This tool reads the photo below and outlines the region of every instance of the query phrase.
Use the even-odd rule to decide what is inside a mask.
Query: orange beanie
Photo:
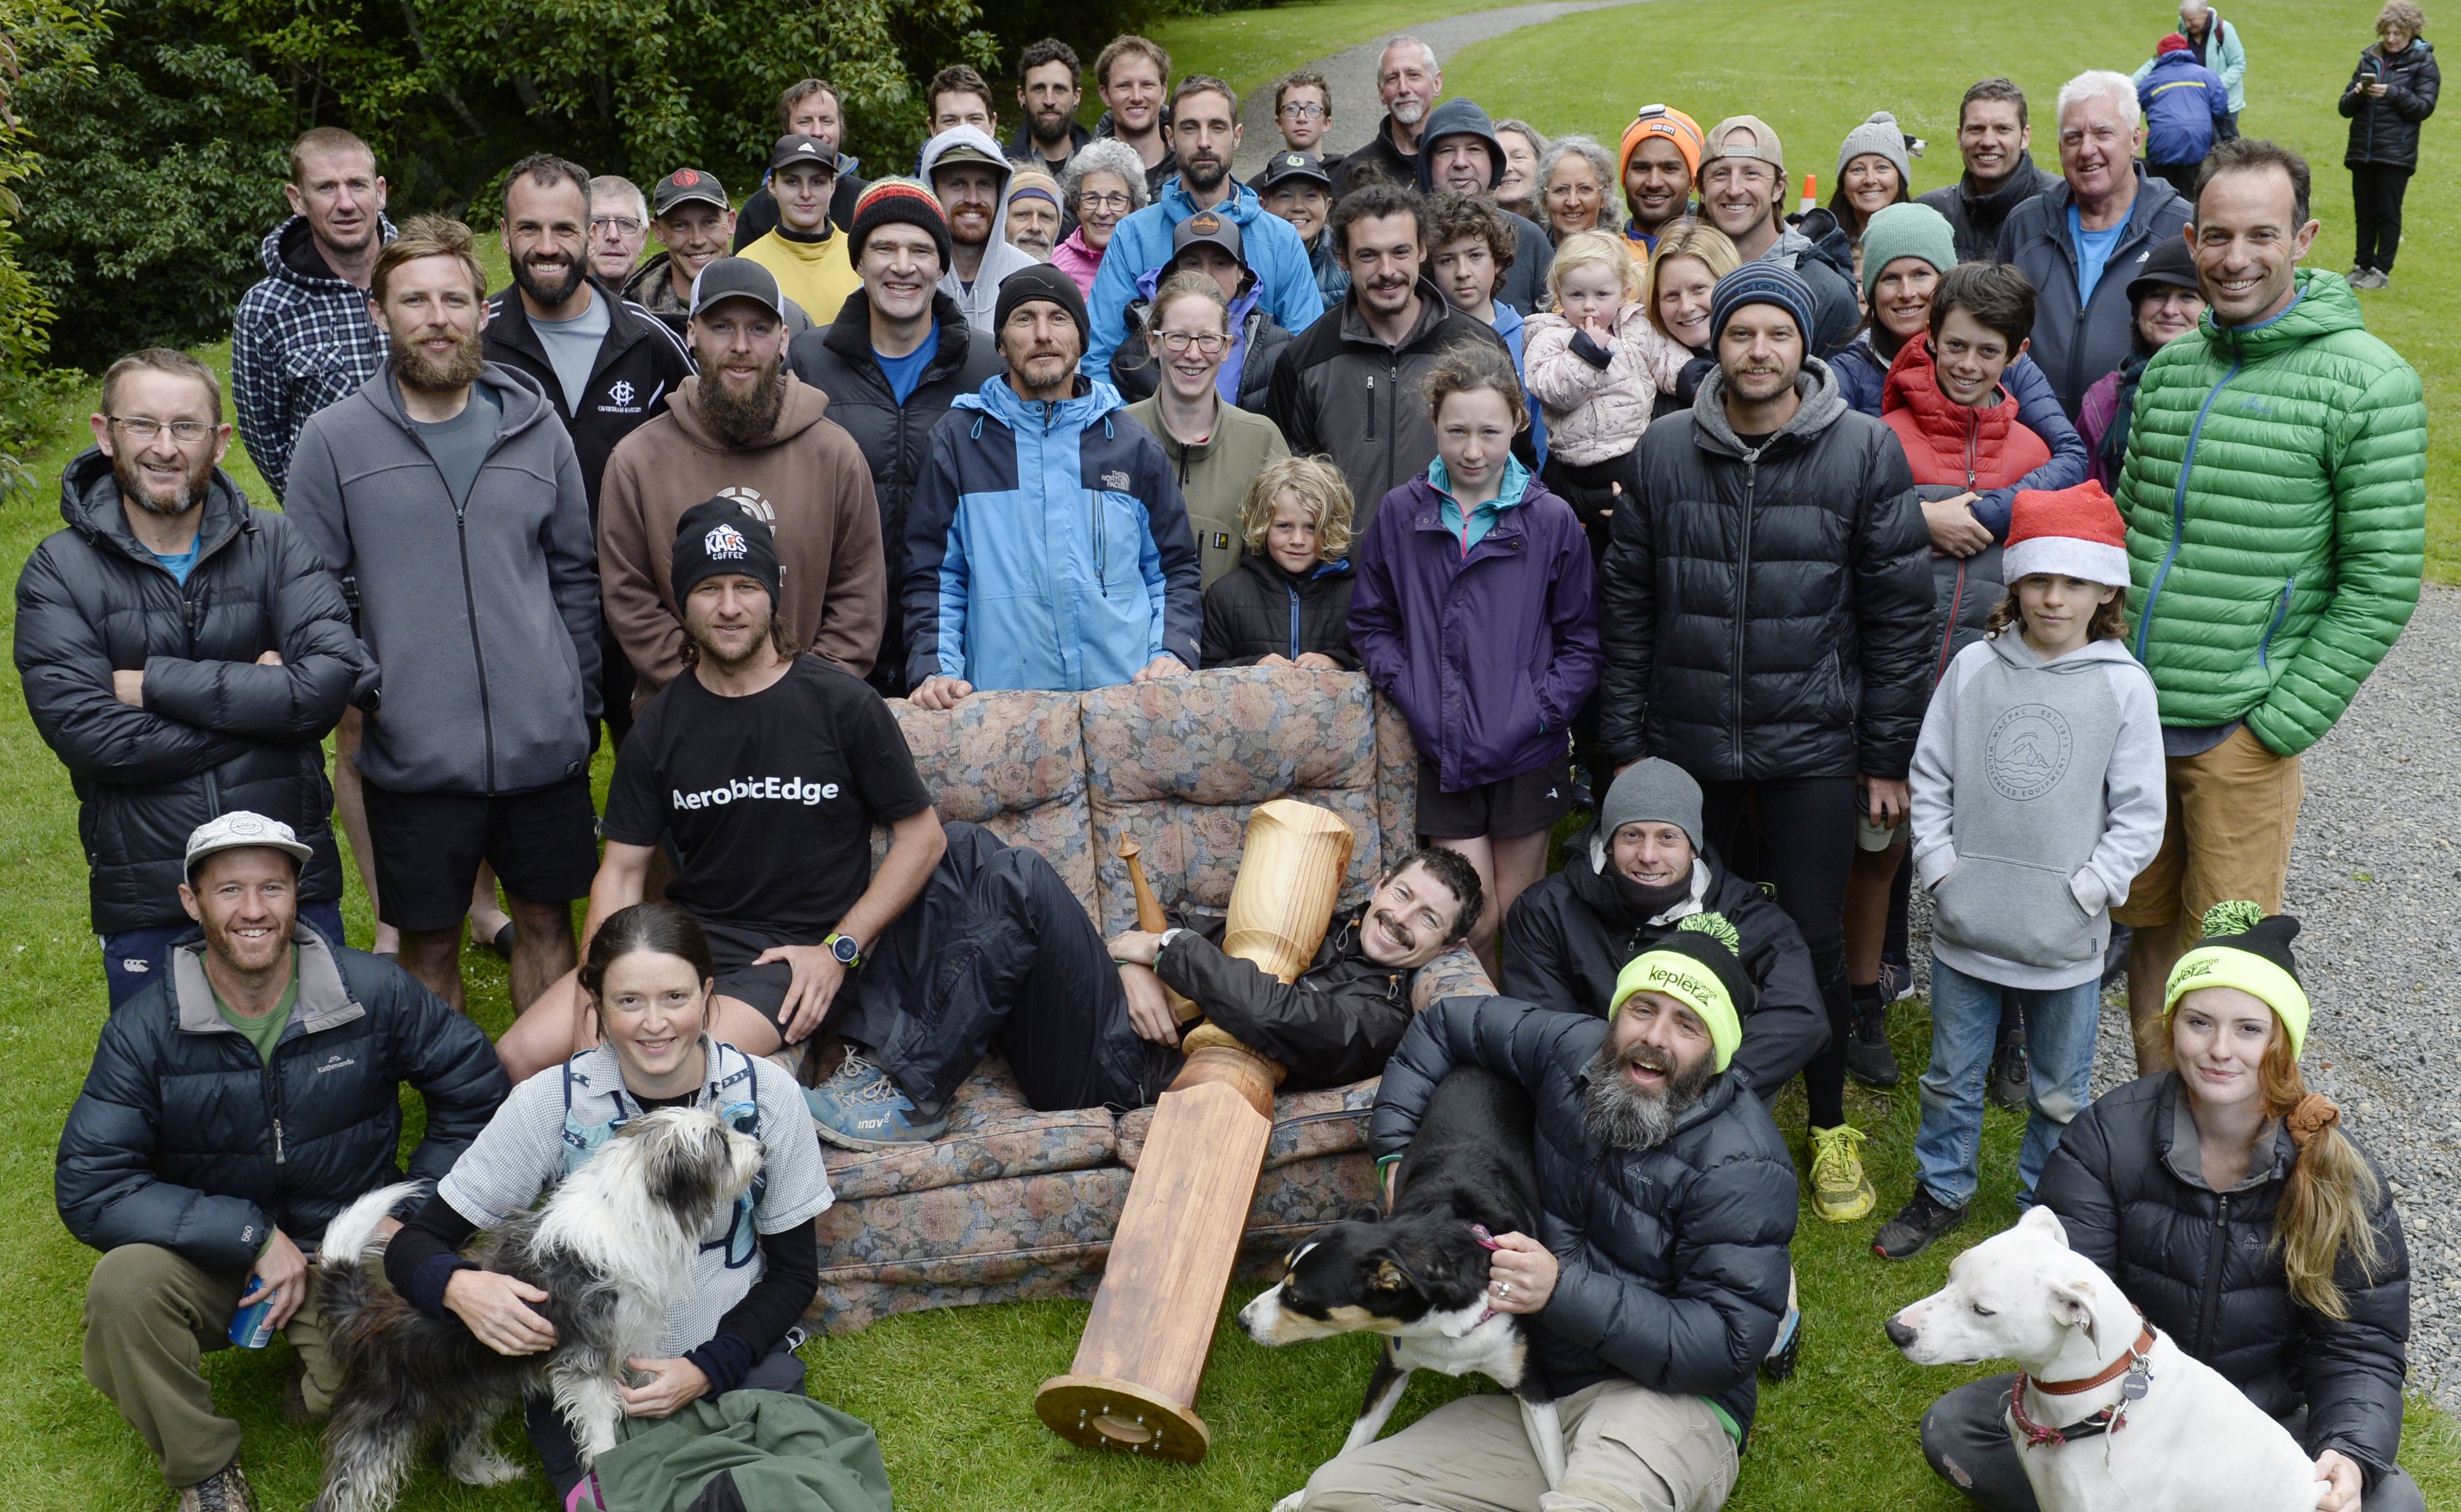
[[[1653,104],[1643,107],[1622,137],[1618,160],[1618,177],[1628,173],[1631,160],[1640,142],[1653,135],[1670,139],[1686,163],[1688,174],[1696,179],[1703,150],[1703,136],[1698,123],[1685,113],[1663,104]]]

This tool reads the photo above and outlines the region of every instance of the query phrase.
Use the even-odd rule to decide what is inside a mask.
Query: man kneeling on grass
[[[1634,1512],[1645,1506],[1714,1512],[1731,1490],[1756,1402],[1755,1366],[1767,1352],[1785,1310],[1798,1196],[1790,1157],[1765,1106],[1730,1069],[1754,991],[1723,915],[1700,914],[1624,969],[1608,1019],[1556,1012],[1507,998],[1445,998],[1417,1017],[1384,1074],[1369,1139],[1381,1166],[1403,1154],[1437,1086],[1455,1066],[1476,1064],[1527,1087],[1535,1102],[1540,1233],[1497,1235],[1487,1305],[1534,1319],[1537,1363],[1557,1395],[1568,1457],[1562,1481],[1548,1487],[1512,1396],[1491,1394],[1458,1398],[1392,1437],[1343,1454],[1316,1472],[1299,1504],[1310,1512],[1393,1512],[1405,1508]]]
[[[711,1033],[757,1055],[806,1040],[825,1021],[849,1052],[829,1081],[807,1094],[822,1137],[854,1150],[927,1140],[945,1131],[956,1088],[996,1043],[1035,1109],[1133,1108],[1153,1101],[1179,1072],[1181,1030],[1163,990],[1167,981],[1240,1039],[1292,1068],[1293,1086],[1338,1085],[1377,1074],[1409,1022],[1412,974],[1460,940],[1483,905],[1475,874],[1449,853],[1419,853],[1394,868],[1363,908],[1338,916],[1310,971],[1287,987],[1186,928],[1104,941],[1049,862],[969,823],[941,824],[892,714],[863,681],[782,643],[776,628],[777,553],[768,526],[717,499],[685,513],[671,571],[691,653],[689,670],[650,703],[619,754],[604,823],[608,848],[591,893],[585,941],[611,912],[641,900],[653,847],[670,836],[683,860],[668,898],[700,922],[717,957]],[[568,977],[507,1031],[498,1050],[518,1078],[589,1047],[594,1033]],[[889,826],[892,844],[876,871],[867,849],[874,823]]]

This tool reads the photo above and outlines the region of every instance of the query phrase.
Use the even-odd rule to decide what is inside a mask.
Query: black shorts
[[[508,893],[527,902],[564,904],[587,896],[597,866],[596,821],[587,773],[546,787],[504,796],[393,793],[371,781],[362,781],[376,883],[379,920],[397,928],[426,931],[452,928],[466,915],[482,861],[491,866]]]
[[[784,945],[819,945],[819,939],[787,939],[751,926],[699,920],[712,948],[716,994],[740,1000],[766,1018],[783,1036],[783,1004],[792,981],[792,966],[782,961],[758,966],[752,965],[766,949]]]
[[[1416,830],[1429,840],[1461,840],[1487,837],[1509,839],[1550,829],[1573,807],[1569,754],[1559,751],[1538,769],[1455,792],[1443,792],[1437,767],[1423,759],[1419,764]]]

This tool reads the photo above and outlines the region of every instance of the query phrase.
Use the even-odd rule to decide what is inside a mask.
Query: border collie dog
[[[1487,1290],[1493,1234],[1538,1232],[1539,1221],[1530,1097],[1520,1086],[1479,1067],[1457,1067],[1438,1085],[1401,1164],[1393,1214],[1380,1221],[1372,1207],[1309,1234],[1289,1255],[1282,1279],[1241,1310],[1238,1323],[1255,1342],[1273,1347],[1359,1331],[1383,1334],[1383,1347],[1343,1451],[1372,1443],[1381,1433],[1414,1369],[1486,1374],[1517,1395],[1530,1442],[1552,1489],[1565,1468],[1562,1434],[1553,1396],[1532,1356],[1525,1319],[1490,1309]]]
[[[628,1122],[540,1207],[491,1231],[469,1255],[484,1268],[513,1276],[547,1292],[558,1341],[543,1353],[500,1355],[459,1323],[432,1320],[388,1286],[374,1241],[376,1225],[425,1186],[408,1182],[374,1191],[348,1207],[327,1229],[312,1282],[342,1375],[325,1439],[325,1481],[313,1512],[387,1512],[419,1450],[431,1437],[442,1436],[448,1471],[465,1484],[496,1484],[522,1474],[488,1443],[493,1423],[526,1394],[550,1393],[570,1428],[584,1466],[615,1444],[625,1359],[654,1354],[668,1305],[687,1289],[690,1263],[710,1225],[748,1188],[763,1162],[760,1144],[704,1111],[672,1107]]]

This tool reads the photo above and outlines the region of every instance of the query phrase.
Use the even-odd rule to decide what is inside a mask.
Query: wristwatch
[[[849,969],[859,967],[863,961],[863,952],[854,938],[842,932],[832,932],[822,943],[830,949],[834,957],[842,966]]]

